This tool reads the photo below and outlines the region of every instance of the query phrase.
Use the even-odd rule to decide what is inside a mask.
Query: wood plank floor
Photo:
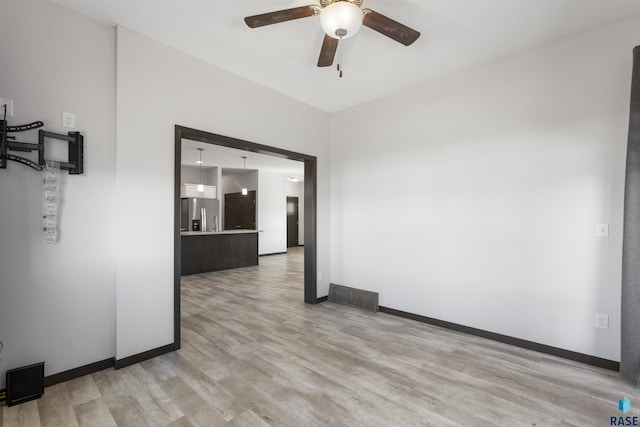
[[[182,283],[182,350],[116,371],[110,369],[48,388],[40,400],[9,408],[0,406],[0,425],[5,426],[289,426],[339,425],[354,426],[467,425],[480,426],[608,426],[610,417],[623,415],[617,411],[617,401],[624,396],[631,398],[632,410],[624,416],[639,416],[640,391],[623,383],[617,373],[380,313],[376,314],[326,302],[315,306],[303,304],[302,249],[295,249],[288,255],[261,257],[260,266],[185,277]]]

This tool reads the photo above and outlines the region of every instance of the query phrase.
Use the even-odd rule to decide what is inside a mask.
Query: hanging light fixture
[[[351,37],[357,33],[362,25],[363,19],[363,12],[360,7],[348,1],[336,1],[323,9],[320,16],[321,26],[328,36],[341,41]],[[337,70],[341,79],[343,75],[342,58],[341,52],[342,50],[342,43],[338,43],[337,66]]]
[[[320,15],[321,26],[326,34],[331,37],[337,39],[344,39],[349,38],[356,34],[362,25],[363,19],[363,11],[356,5],[348,1],[337,1],[325,7]]]
[[[242,156],[243,160],[243,182],[242,195],[245,196],[248,194],[248,190],[246,184],[246,156]]]
[[[198,148],[199,152],[199,161],[196,162],[199,164],[199,168],[200,178],[199,183],[197,186],[197,191],[200,192],[204,192],[204,186],[202,182],[202,154],[203,148]]]

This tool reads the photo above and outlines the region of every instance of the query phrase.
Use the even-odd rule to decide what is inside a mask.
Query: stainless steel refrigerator
[[[195,198],[181,198],[181,231],[194,231],[194,223],[200,223],[200,231],[219,231],[219,200],[215,199]]]

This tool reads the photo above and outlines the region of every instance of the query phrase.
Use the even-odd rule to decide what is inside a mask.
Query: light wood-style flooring
[[[0,406],[0,425],[5,426],[286,426],[412,426],[422,425],[445,426],[609,426],[611,417],[624,415],[617,411],[617,401],[625,396],[631,399],[632,410],[624,416],[639,416],[640,391],[623,383],[617,373],[388,315],[327,303],[312,306],[303,304],[302,249],[294,249],[287,255],[261,257],[260,266],[185,277],[182,282],[182,350],[116,371],[111,369],[47,388],[42,399],[10,408]]]

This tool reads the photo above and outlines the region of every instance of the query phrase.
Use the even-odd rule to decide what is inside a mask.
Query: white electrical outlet
[[[596,318],[595,325],[597,328],[608,329],[609,320],[609,316],[605,314],[597,313],[596,314]]]
[[[11,99],[4,98],[0,98],[0,119],[4,114],[4,110],[3,106],[6,105],[7,107],[7,117],[13,117],[13,100]]]
[[[609,224],[607,223],[598,223],[596,226],[596,236],[599,237],[609,237]]]
[[[62,123],[63,127],[70,128],[75,128],[75,114],[73,113],[67,112],[63,112],[62,117]]]
[[[317,280],[321,281],[323,279],[323,275],[322,272],[318,272],[317,276]]]

